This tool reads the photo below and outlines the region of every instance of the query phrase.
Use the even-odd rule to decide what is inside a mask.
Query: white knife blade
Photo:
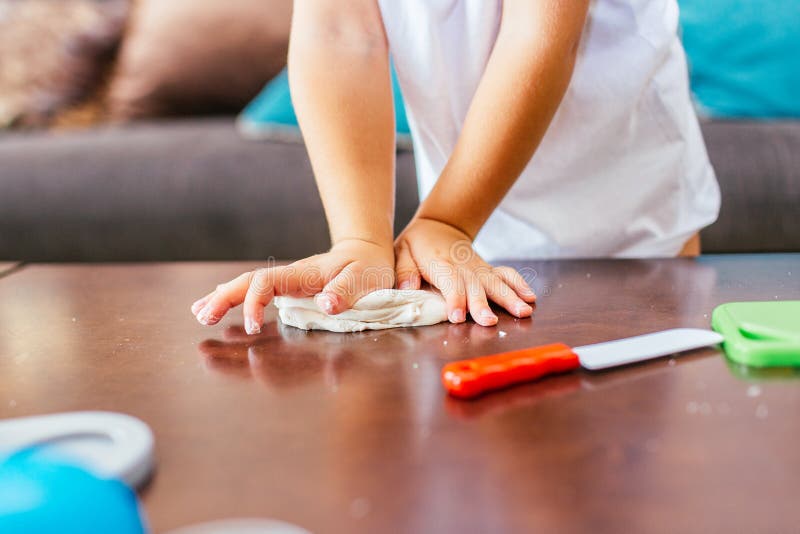
[[[693,328],[676,328],[622,339],[572,348],[573,352],[578,355],[581,366],[589,370],[598,370],[647,360],[659,357],[717,344],[723,342],[723,336],[718,333],[709,330]]]

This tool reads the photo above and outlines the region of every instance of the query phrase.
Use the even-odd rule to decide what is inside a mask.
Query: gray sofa
[[[57,261],[118,261],[295,258],[325,250],[328,245],[327,229],[305,150],[301,144],[245,141],[238,136],[230,117],[149,123],[66,134],[50,133],[5,134],[0,137],[0,260]],[[731,122],[711,121],[702,126],[723,194],[723,206],[718,222],[703,232],[703,247],[706,252],[800,251],[800,122]],[[417,202],[412,152],[402,151],[398,154],[397,228],[413,215]]]

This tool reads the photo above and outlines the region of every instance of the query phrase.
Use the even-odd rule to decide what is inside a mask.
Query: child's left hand
[[[478,324],[489,327],[497,324],[498,318],[491,310],[488,300],[495,302],[516,317],[529,317],[532,313],[532,308],[528,303],[535,302],[536,296],[530,287],[516,270],[510,267],[493,267],[483,260],[474,250],[469,236],[454,227],[439,221],[416,217],[395,241],[397,284],[398,289],[418,289],[423,279],[441,291],[447,303],[449,320],[454,323],[465,322],[467,309]]]

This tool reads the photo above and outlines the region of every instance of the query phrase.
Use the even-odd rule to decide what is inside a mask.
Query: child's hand
[[[367,293],[380,289],[394,287],[394,252],[389,248],[358,239],[346,239],[337,243],[329,252],[313,256],[288,265],[261,269],[245,273],[230,281],[220,285],[212,292],[194,303],[190,309],[201,324],[212,325],[217,324],[230,309],[243,303],[245,329],[249,335],[260,333],[265,308],[275,296],[285,295],[298,297],[315,295],[318,306],[328,314],[337,314],[351,308],[356,301]]]
[[[535,294],[517,271],[509,267],[492,267],[474,252],[470,238],[463,232],[447,224],[429,219],[415,218],[397,239],[395,245],[397,287],[401,289],[419,289],[422,278],[441,291],[447,302],[449,320],[454,323],[465,322],[467,309],[478,324],[485,326],[494,326],[498,319],[489,306],[488,300],[495,302],[517,317],[529,317],[533,311],[529,304],[536,300]]]

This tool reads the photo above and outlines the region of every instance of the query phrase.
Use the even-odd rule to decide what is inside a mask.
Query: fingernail
[[[490,321],[494,321],[498,320],[497,316],[489,309],[487,308],[482,310],[479,314],[482,319],[485,319]]]
[[[193,314],[197,315],[197,313],[208,303],[202,298],[193,303],[191,307],[191,310]]]
[[[529,305],[522,303],[524,304],[518,304],[515,308],[515,314],[519,316],[523,316],[532,313],[532,307]]]
[[[248,335],[253,335],[261,333],[261,328],[260,324],[250,317],[245,317],[245,330]]]
[[[197,321],[204,325],[208,325],[216,319],[212,314],[212,309],[208,305],[202,309],[197,315]]]
[[[316,299],[317,304],[325,313],[330,314],[333,312],[335,303],[334,302],[330,295],[324,294],[320,294]]]
[[[411,282],[408,280],[404,280],[399,284],[398,289],[402,290],[411,289]]]
[[[451,312],[450,317],[450,321],[454,323],[460,323],[465,321],[466,317],[465,311],[462,309],[456,309]]]

